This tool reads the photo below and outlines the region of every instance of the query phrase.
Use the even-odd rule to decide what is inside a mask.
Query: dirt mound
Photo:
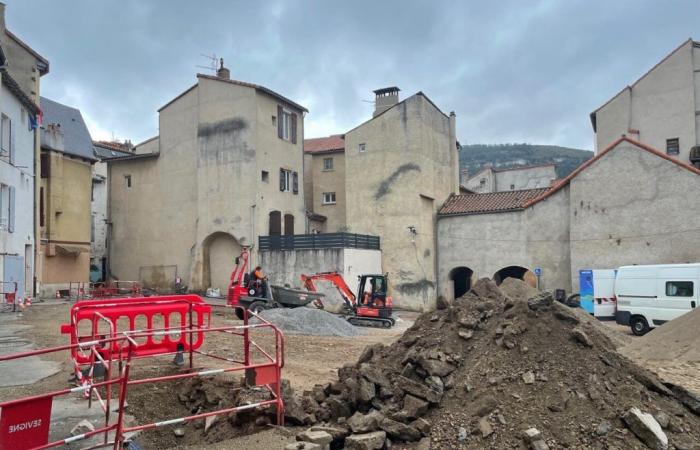
[[[538,294],[539,290],[519,279],[509,277],[504,280],[499,287],[504,294],[514,300],[526,300]]]
[[[490,280],[478,280],[470,292],[446,309],[422,315],[398,341],[388,347],[379,345],[368,347],[357,362],[339,369],[338,380],[328,385],[318,385],[290,405],[304,409],[306,423],[324,421],[336,445],[357,445],[358,439],[369,445],[377,440],[407,441],[430,440],[431,448],[481,449],[486,448],[647,448],[644,442],[662,449],[664,438],[677,448],[692,448],[700,443],[700,399],[680,389],[669,390],[654,375],[616,353],[614,342],[590,323],[582,320],[568,308],[553,301],[551,293],[544,292],[525,300],[508,297]],[[643,424],[653,422],[649,429]]]
[[[642,337],[634,340],[631,344],[620,350],[625,354],[637,360],[653,361],[700,362],[700,308],[697,308],[653,330]]]
[[[280,328],[283,332],[319,336],[334,336],[349,337],[361,335],[362,331],[351,324],[341,316],[334,315],[325,311],[313,308],[303,307],[297,308],[278,308],[263,311],[260,315],[266,320]]]

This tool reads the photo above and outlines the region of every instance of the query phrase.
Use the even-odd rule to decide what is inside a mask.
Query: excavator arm
[[[321,280],[328,281],[334,285],[339,292],[345,303],[348,308],[354,309],[356,305],[356,297],[340,274],[336,272],[322,272],[310,275],[301,274],[301,280],[304,286],[308,291],[317,292],[314,282],[316,280]]]

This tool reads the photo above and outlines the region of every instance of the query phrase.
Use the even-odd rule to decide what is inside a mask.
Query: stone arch
[[[460,266],[452,269],[449,274],[449,278],[452,282],[453,290],[453,298],[455,299],[459,298],[468,292],[471,288],[473,272],[469,267]]]
[[[214,232],[205,238],[202,245],[203,253],[203,269],[202,280],[204,289],[211,287],[220,289],[222,295],[226,295],[231,272],[233,268],[235,258],[240,255],[242,247],[238,241],[231,234],[224,232]]]
[[[529,269],[522,266],[514,266],[505,267],[496,272],[493,276],[493,280],[499,285],[507,278],[516,278],[524,281],[533,287],[537,287],[537,276]]]

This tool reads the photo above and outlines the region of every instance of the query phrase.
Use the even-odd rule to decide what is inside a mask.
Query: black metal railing
[[[302,250],[332,248],[346,248],[369,249],[380,250],[380,238],[376,236],[338,232],[340,233],[311,234],[266,236],[259,236],[259,251],[280,250]]]

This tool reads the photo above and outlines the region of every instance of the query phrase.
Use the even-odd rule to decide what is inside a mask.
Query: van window
[[[693,288],[693,281],[670,281],[666,283],[666,295],[670,297],[691,297],[694,295]]]

